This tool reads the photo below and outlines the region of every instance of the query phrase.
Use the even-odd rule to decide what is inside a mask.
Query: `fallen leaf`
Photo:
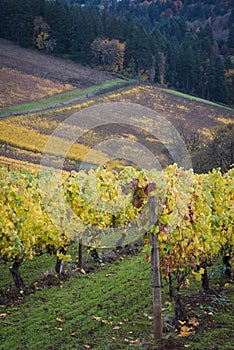
[[[134,341],[130,341],[130,343],[135,344],[140,343],[141,339],[140,341],[140,338],[138,338]]]
[[[182,325],[183,325],[187,322],[185,321],[183,321],[179,320],[178,322]]]
[[[135,344],[140,343],[141,339],[140,341],[140,338],[135,339],[137,340],[130,340],[126,338],[125,337],[124,341],[129,343],[130,344]]]
[[[58,322],[63,322],[63,320],[61,318],[57,317],[56,320]]]
[[[146,317],[150,320],[154,319],[153,318],[153,317],[148,315],[148,314],[144,312],[145,313],[140,314],[144,317]]]
[[[101,321],[101,317],[100,317],[93,315],[90,317],[95,320]]]
[[[179,336],[182,337],[187,337],[191,335],[195,334],[195,332],[192,327],[182,326],[180,329],[180,331]]]
[[[122,328],[121,326],[117,326],[113,327],[113,330],[118,330]]]
[[[193,317],[189,319],[188,323],[191,325],[195,326],[195,327],[199,325],[199,323],[196,317]]]
[[[109,324],[109,321],[108,321],[104,319],[102,319],[101,322],[105,324]]]

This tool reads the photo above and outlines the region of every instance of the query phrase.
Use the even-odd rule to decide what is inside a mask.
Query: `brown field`
[[[69,60],[65,60],[44,54],[40,53],[36,50],[26,49],[2,40],[0,42],[0,67],[12,69],[27,74],[37,77],[51,80],[54,82],[58,82],[62,84],[70,84],[79,88],[83,88],[101,83],[112,78],[110,74],[86,67],[75,63]]]
[[[74,104],[69,106],[65,106],[56,110],[30,114],[13,117],[0,121],[0,140],[3,146],[0,149],[0,155],[5,156],[9,156],[13,159],[20,159],[35,163],[40,163],[40,154],[43,150],[49,137],[59,124],[75,112],[93,105],[108,102],[127,102],[136,103],[151,108],[161,116],[169,120],[172,124],[182,136],[187,137],[197,134],[207,135],[216,126],[220,126],[234,121],[233,116],[233,110],[225,108],[221,106],[215,106],[202,102],[195,101],[181,96],[176,96],[156,87],[148,86],[141,86],[113,94],[109,94],[96,100],[90,100],[81,104]],[[71,149],[72,158],[68,162],[67,169],[70,169],[81,160],[85,150],[91,149],[106,138],[116,137],[120,136],[129,139],[144,143],[145,146],[150,149],[154,148],[158,149],[158,145],[156,141],[149,138],[149,135],[142,133],[137,133],[130,127],[118,128],[114,126],[91,131],[86,138],[82,138],[75,146],[74,150]],[[140,121],[143,130],[145,125],[150,126],[152,119],[143,117]],[[66,133],[69,135],[75,131],[71,125],[67,125]],[[125,146],[126,155],[132,150]],[[134,115],[128,119],[134,121]],[[14,129],[14,134],[8,131]],[[11,147],[11,151],[9,155],[9,147]]]
[[[129,94],[125,94],[111,98],[113,101],[117,101],[135,103],[148,107],[155,111],[160,115],[170,121],[180,134],[184,134],[185,136],[194,134],[195,133],[205,133],[215,127],[234,122],[234,110],[219,106],[211,105],[205,102],[199,102],[195,100],[171,94],[166,90],[151,86],[142,86],[137,90],[133,90],[133,92]],[[145,120],[142,125],[146,122]]]
[[[4,107],[13,105],[35,101],[45,98],[74,89],[73,85],[67,84],[55,83],[50,80],[37,77],[14,70],[6,68],[0,68],[0,107]]]

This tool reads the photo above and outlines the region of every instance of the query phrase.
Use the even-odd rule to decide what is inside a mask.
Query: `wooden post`
[[[162,339],[162,309],[161,288],[160,265],[159,251],[158,238],[158,234],[151,233],[150,237],[151,241],[151,267],[152,281],[153,303],[154,329],[154,340],[158,340]],[[157,224],[157,218],[155,212],[156,205],[156,201],[155,197],[149,197],[150,222],[152,226]]]
[[[79,269],[82,269],[83,265],[83,249],[82,240],[79,240],[78,253],[78,265]]]

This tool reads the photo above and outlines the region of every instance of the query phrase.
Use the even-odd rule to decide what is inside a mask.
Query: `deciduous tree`
[[[117,70],[122,70],[124,61],[125,43],[118,42],[120,41],[116,39],[109,40],[109,39],[96,38],[98,39],[95,39],[91,46],[92,53],[93,55],[94,61],[97,65],[101,65],[105,68],[114,70],[119,71]]]

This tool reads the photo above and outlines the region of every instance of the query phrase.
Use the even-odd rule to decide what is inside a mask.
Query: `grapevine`
[[[42,201],[37,172],[23,170],[19,172],[15,171],[11,172],[4,168],[0,170],[0,206],[2,214],[0,220],[0,256],[4,260],[18,263],[26,259],[30,259],[43,252],[48,251],[57,255],[59,259],[64,259],[69,241],[76,236],[78,240],[85,236],[88,245],[96,247],[111,244],[118,239],[116,232],[120,232],[126,238],[133,227],[141,234],[145,233],[146,251],[150,248],[149,234],[158,235],[161,270],[163,276],[167,279],[175,278],[177,291],[183,285],[188,285],[190,277],[194,274],[198,280],[204,272],[202,264],[212,261],[223,251],[231,255],[234,243],[233,232],[233,187],[232,183],[234,168],[230,169],[226,174],[222,174],[218,169],[206,174],[194,174],[192,170],[185,171],[174,164],[161,171],[153,170],[149,171],[143,170],[139,171],[131,167],[126,167],[120,172],[100,168],[87,172],[73,172],[62,181],[61,185],[67,202],[75,214],[79,224],[76,228],[70,221],[66,208],[57,208],[60,201],[61,191],[56,188],[52,195],[46,193],[47,205]],[[147,203],[150,197],[155,197],[156,201],[155,213],[156,221],[152,224],[149,219],[149,209]],[[55,217],[59,225],[54,225],[51,214]],[[43,178],[50,179],[45,172]],[[49,182],[46,187],[51,187]]]
[[[3,261],[9,261],[13,263],[10,269],[16,285],[20,290],[23,286],[23,282],[18,270],[22,262],[27,259],[32,260],[34,256],[39,255],[46,251],[56,254],[61,257],[60,250],[61,248],[65,249],[69,241],[67,237],[54,226],[48,214],[44,211],[40,201],[40,193],[38,183],[38,178],[36,173],[23,170],[20,172],[15,171],[9,172],[4,167],[0,171],[0,208],[1,212],[0,223],[0,256]]]

